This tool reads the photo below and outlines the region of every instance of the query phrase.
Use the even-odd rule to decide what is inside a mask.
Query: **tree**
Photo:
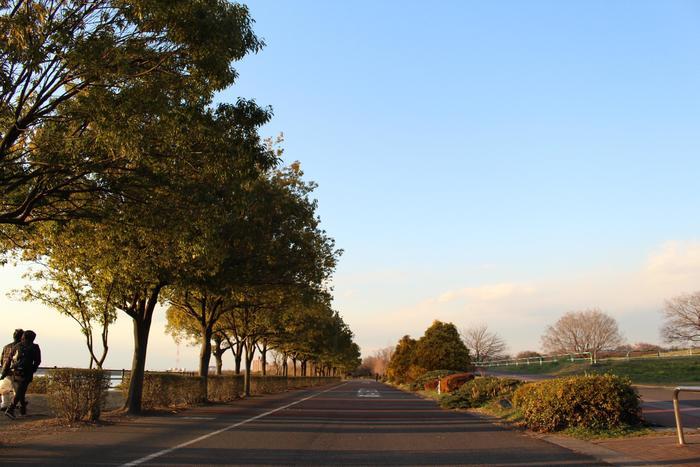
[[[90,356],[89,368],[97,367],[101,369],[107,356],[109,348],[108,343],[109,327],[116,319],[116,312],[112,297],[113,283],[105,284],[108,290],[100,291],[91,288],[84,275],[81,271],[69,270],[63,270],[48,257],[48,262],[41,270],[27,274],[34,282],[40,281],[41,286],[26,286],[21,292],[21,297],[25,300],[39,301],[63,314],[69,317],[78,324],[85,339],[85,343]],[[102,349],[99,355],[95,342],[94,329],[96,325],[101,329],[99,337]]]
[[[376,351],[371,355],[363,359],[362,363],[362,367],[368,371],[370,375],[386,375],[389,363],[390,363],[394,350],[394,346],[388,346],[390,347],[383,348]]]
[[[502,356],[507,347],[505,342],[498,334],[489,331],[486,324],[482,324],[471,327],[462,329],[461,336],[464,342],[476,362],[483,362],[487,360],[491,360],[496,359]]]
[[[553,325],[547,327],[542,338],[543,349],[548,353],[572,353],[591,352],[593,361],[596,361],[598,352],[607,348],[613,348],[623,343],[623,339],[619,331],[616,320],[596,307],[588,310],[567,312]]]
[[[438,370],[448,370],[465,371],[469,369],[471,365],[469,351],[462,341],[456,328],[453,323],[444,323],[436,319],[416,344],[413,363],[423,368],[427,371]]]
[[[217,209],[276,161],[276,157],[260,142],[256,129],[269,119],[269,114],[242,100],[234,106],[224,105],[213,111],[183,104],[176,113],[163,117],[148,130],[153,145],[147,148],[153,154],[181,153],[181,157],[144,159],[132,176],[138,195],[135,199],[117,203],[105,198],[105,214],[99,218],[75,220],[67,224],[41,223],[24,248],[24,255],[49,256],[64,270],[78,270],[78,266],[85,266],[82,272],[93,290],[106,290],[106,284],[113,283],[114,306],[130,317],[134,327],[134,352],[129,390],[126,402],[129,413],[140,413],[142,387],[149,333],[154,310],[164,288],[182,283],[186,277],[201,280],[219,270],[221,262],[221,249],[210,247],[211,217],[218,219]]]
[[[408,335],[406,335],[401,338],[397,344],[387,369],[387,375],[389,379],[398,383],[406,383],[409,370],[415,358],[415,351],[417,342]]]
[[[661,334],[664,341],[669,343],[690,344],[700,341],[700,292],[696,292],[691,294],[685,294],[674,297],[666,301],[663,311],[664,322],[661,330]]]
[[[198,103],[234,82],[236,74],[230,63],[264,46],[251,30],[252,21],[245,6],[221,1],[173,0],[169,2],[86,0],[11,0],[0,3],[0,143],[0,233],[11,240],[16,231],[8,227],[50,220],[67,220],[94,212],[93,201],[108,195],[122,197],[129,184],[118,181],[123,176],[130,177],[136,161],[154,154],[138,150],[142,142],[151,137],[142,125],[145,120],[155,121],[172,111],[174,102]]]

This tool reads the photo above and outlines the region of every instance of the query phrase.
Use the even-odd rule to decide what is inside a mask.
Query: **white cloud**
[[[646,267],[646,273],[652,276],[654,279],[662,281],[674,281],[692,279],[696,279],[700,274],[700,243],[696,242],[687,242],[671,241],[665,243],[649,257]]]
[[[382,329],[395,334],[393,342],[406,333],[418,338],[434,319],[453,322],[459,327],[475,323],[485,323],[493,330],[501,334],[509,344],[511,352],[539,348],[541,334],[545,326],[552,323],[567,311],[597,306],[618,319],[621,329],[630,342],[644,341],[659,342],[658,332],[661,322],[660,310],[666,298],[700,289],[700,242],[688,241],[670,241],[659,245],[635,266],[606,263],[587,271],[578,270],[572,266],[570,275],[527,281],[509,281],[456,288],[430,296],[411,305],[396,308],[354,324],[358,329],[357,335],[361,337],[365,328],[371,336],[379,336],[375,329]],[[362,350],[367,353],[371,350],[367,346]]]

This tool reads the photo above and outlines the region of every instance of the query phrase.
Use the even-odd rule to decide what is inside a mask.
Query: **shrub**
[[[433,371],[425,372],[414,380],[410,386],[410,390],[415,391],[422,390],[425,386],[426,383],[433,381],[437,382],[438,379],[452,374],[456,374],[458,371],[450,370],[435,370]]]
[[[443,377],[439,379],[440,392],[444,394],[452,392],[460,387],[467,382],[474,379],[475,376],[471,373],[457,373]]]
[[[33,394],[46,394],[47,390],[48,378],[45,376],[35,376],[32,381],[28,388],[27,392]]]
[[[486,377],[479,377],[465,383],[456,391],[452,394],[446,396],[441,399],[441,406],[448,408],[472,408],[482,406],[495,399],[512,397],[513,392],[523,383],[519,380],[508,378]]]
[[[569,428],[583,428],[595,430],[606,430],[640,423],[639,396],[628,379],[609,374],[602,375],[587,375],[556,379],[527,384],[519,388],[514,394],[513,403],[521,412],[528,428],[538,431],[553,431]]]
[[[49,405],[57,417],[69,423],[86,419],[90,421],[98,421],[106,399],[106,392],[109,387],[110,377],[108,373],[102,370],[94,369],[54,369],[48,371],[46,389],[47,397]]]

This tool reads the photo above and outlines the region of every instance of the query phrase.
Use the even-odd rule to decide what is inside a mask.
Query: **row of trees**
[[[220,357],[229,347],[240,361],[243,349],[248,371],[256,349],[265,357],[270,348],[301,362],[303,373],[309,360],[324,375],[357,366],[360,352],[347,325],[332,308],[328,282],[341,252],[319,224],[316,201],[310,197],[316,184],[304,181],[298,162],[282,169],[278,141],[262,140],[258,131],[271,117],[271,111],[248,100],[212,105],[213,93],[232,85],[237,75],[231,63],[261,49],[263,42],[255,35],[247,7],[218,0],[174,0],[170,2],[20,0],[0,3],[0,190],[0,246],[6,258],[13,254],[42,266],[32,277],[40,282],[21,291],[24,298],[40,300],[74,319],[81,326],[92,364],[101,367],[107,355],[109,326],[121,311],[133,321],[134,351],[126,406],[131,414],[140,412],[142,387],[151,322],[158,303],[167,305],[168,326],[173,335],[197,340],[201,346],[199,370],[205,395],[210,356]]]

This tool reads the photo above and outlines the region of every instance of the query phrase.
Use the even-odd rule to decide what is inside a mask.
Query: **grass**
[[[700,382],[700,356],[695,357],[680,357],[651,358],[624,360],[605,360],[594,365],[584,362],[569,362],[563,361],[555,363],[535,364],[493,368],[494,371],[505,373],[537,375],[567,376],[587,373],[595,373],[600,374],[609,373],[628,378],[634,383],[641,384],[669,384],[696,383]]]
[[[584,428],[569,428],[557,433],[583,440],[606,439],[638,437],[655,434],[653,430],[647,426],[642,425],[634,426],[628,425],[616,428],[595,430]]]

